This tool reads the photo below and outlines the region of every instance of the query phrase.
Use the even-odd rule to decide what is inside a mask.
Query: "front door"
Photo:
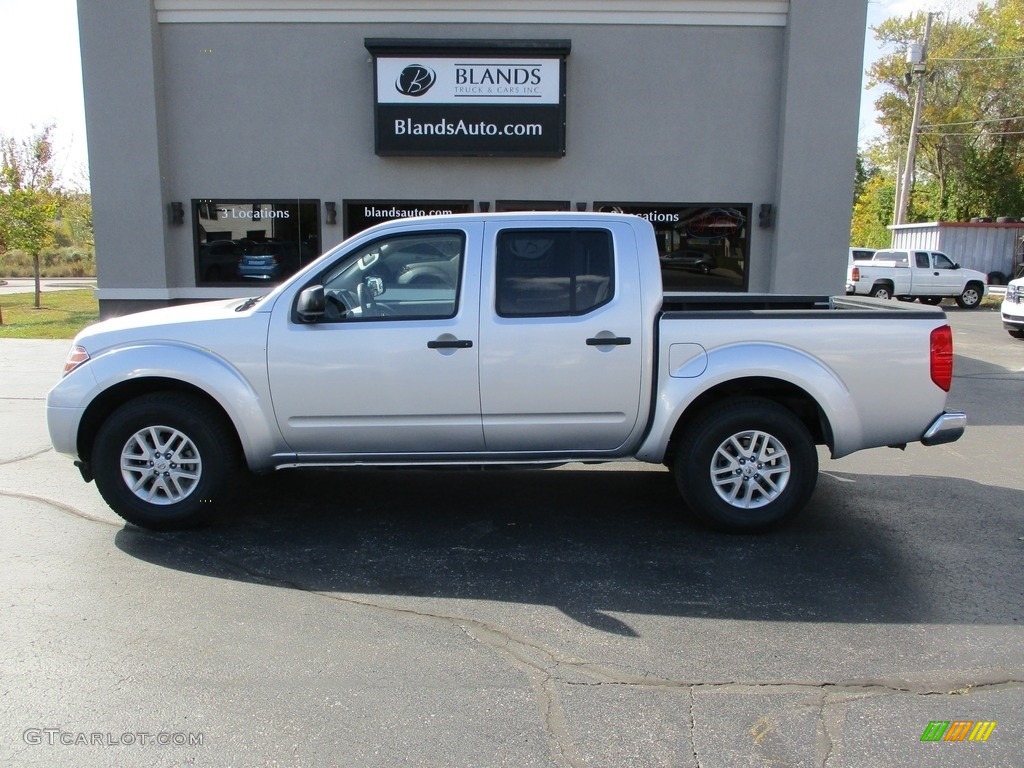
[[[478,313],[479,259],[482,225],[471,223],[457,229],[410,229],[365,242],[326,267],[317,279],[324,287],[327,311],[321,322],[303,323],[294,315],[294,300],[275,308],[268,343],[268,364],[273,402],[279,426],[291,449],[300,454],[335,455],[373,454],[378,455],[475,452],[483,449],[478,380]]]
[[[613,451],[624,443],[636,425],[639,413],[644,326],[638,303],[641,295],[632,229],[620,223],[591,228],[540,227],[530,223],[488,223],[484,238],[485,252],[494,256],[484,261],[481,294],[480,365],[481,402],[486,448],[491,452]]]
[[[955,296],[961,294],[963,280],[957,266],[949,257],[942,253],[935,252],[931,253],[933,260],[932,278],[935,286],[934,295]]]

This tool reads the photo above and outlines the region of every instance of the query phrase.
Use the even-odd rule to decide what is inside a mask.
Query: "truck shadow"
[[[731,536],[700,529],[682,510],[669,472],[649,469],[572,469],[468,472],[409,470],[290,471],[254,482],[239,504],[206,529],[158,535],[127,526],[116,534],[116,546],[129,555],[160,566],[208,576],[303,590],[378,596],[482,600],[554,606],[581,623],[605,632],[628,635],[634,631],[610,613],[779,621],[1013,624],[1024,616],[1024,582],[1020,562],[1024,492],[983,486],[959,479],[822,474],[807,514],[787,528],[762,536]]]

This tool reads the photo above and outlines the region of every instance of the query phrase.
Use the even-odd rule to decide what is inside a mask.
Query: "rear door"
[[[640,409],[643,336],[645,331],[638,302],[641,295],[634,234],[625,222],[607,222],[591,227],[551,226],[525,221],[521,222],[489,222],[485,230],[481,293],[480,360],[481,409],[486,447],[491,452],[611,451],[622,445],[635,427]]]

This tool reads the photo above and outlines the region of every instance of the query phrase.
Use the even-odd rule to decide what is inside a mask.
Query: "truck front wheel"
[[[735,533],[760,532],[781,524],[801,511],[811,496],[817,481],[818,463],[814,441],[804,424],[789,410],[769,400],[750,398],[725,401],[706,412],[684,431],[675,457],[674,474],[683,499],[696,517],[717,530]]]
[[[983,295],[983,288],[974,283],[969,283],[963,290],[960,296],[956,298],[958,306],[965,309],[972,309],[976,308],[980,305]]]
[[[239,453],[234,432],[221,413],[200,398],[177,392],[161,392],[143,396],[128,402],[113,412],[100,429],[94,442],[91,461],[98,490],[112,509],[128,522],[144,528],[163,530],[190,527],[201,522],[228,498],[240,466]]]

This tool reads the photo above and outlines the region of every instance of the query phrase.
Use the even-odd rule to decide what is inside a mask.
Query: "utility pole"
[[[910,69],[907,78],[917,75],[917,88],[906,161],[903,171],[902,182],[899,186],[898,202],[894,224],[904,224],[914,175],[918,134],[924,97],[924,86],[928,45],[932,23],[935,13],[928,13],[923,41],[920,46],[915,44],[908,47],[907,59]]]
[[[894,224],[899,223],[899,209],[901,202],[903,178],[903,158],[897,155],[897,165],[895,177],[895,191],[892,215]]]

